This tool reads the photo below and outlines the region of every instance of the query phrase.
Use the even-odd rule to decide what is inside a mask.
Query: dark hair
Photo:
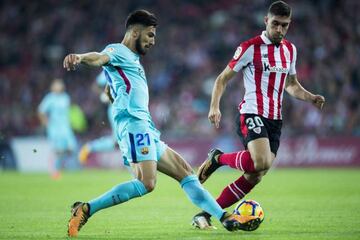
[[[276,1],[271,4],[268,10],[268,14],[269,13],[276,16],[284,16],[288,17],[290,16],[292,11],[290,6],[286,3],[282,1]]]
[[[128,18],[127,16],[126,24],[125,25],[127,30],[131,25],[137,24],[140,24],[146,26],[152,26],[156,27],[157,25],[157,19],[155,15],[146,10],[137,10],[129,14]]]

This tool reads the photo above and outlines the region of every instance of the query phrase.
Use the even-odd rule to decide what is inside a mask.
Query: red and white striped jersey
[[[284,39],[277,46],[270,41],[265,35],[265,30],[262,34],[240,44],[235,53],[233,58],[228,65],[231,69],[237,72],[242,69],[244,75],[245,95],[243,100],[239,105],[239,109],[240,113],[248,113],[260,115],[266,118],[275,120],[282,119],[281,108],[286,78],[288,74],[293,75],[297,73],[295,67],[297,54],[295,45]]]

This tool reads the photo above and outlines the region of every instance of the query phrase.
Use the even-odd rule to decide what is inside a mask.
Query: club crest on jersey
[[[141,154],[145,155],[149,153],[149,151],[148,147],[144,147],[142,148],[141,149]]]
[[[253,129],[254,132],[258,134],[262,133],[261,132],[261,127],[257,127]]]
[[[112,47],[105,49],[109,52],[113,52],[114,50],[114,48]]]
[[[233,59],[237,60],[240,56],[242,52],[242,47],[239,46],[236,51],[233,57]]]

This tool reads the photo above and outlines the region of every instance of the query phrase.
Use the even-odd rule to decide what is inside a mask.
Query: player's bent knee
[[[143,183],[148,193],[151,192],[155,189],[156,185],[156,181],[154,180],[146,180],[148,181],[143,181]]]
[[[190,176],[188,175],[193,175],[194,173],[193,169],[191,167],[187,167],[187,165],[184,169],[184,176],[182,177]]]
[[[271,165],[271,158],[263,155],[258,155],[253,158],[254,162],[254,167],[256,172],[266,171],[270,169]]]
[[[253,173],[245,173],[245,178],[253,185],[255,185],[259,183],[260,181],[261,183],[262,178],[264,175],[263,173],[267,172],[265,171],[261,171],[263,172]]]

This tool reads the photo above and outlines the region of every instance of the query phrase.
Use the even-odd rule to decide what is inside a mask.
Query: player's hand
[[[325,98],[321,95],[314,95],[312,99],[312,104],[317,107],[317,108],[321,110],[322,109],[325,102]]]
[[[67,71],[74,70],[77,68],[75,67],[81,63],[81,56],[78,54],[68,54],[64,59],[63,63],[63,67],[67,69]]]
[[[221,119],[221,113],[219,109],[217,108],[210,108],[209,115],[208,113],[208,118],[211,123],[212,124],[217,128],[219,128],[219,124]]]

